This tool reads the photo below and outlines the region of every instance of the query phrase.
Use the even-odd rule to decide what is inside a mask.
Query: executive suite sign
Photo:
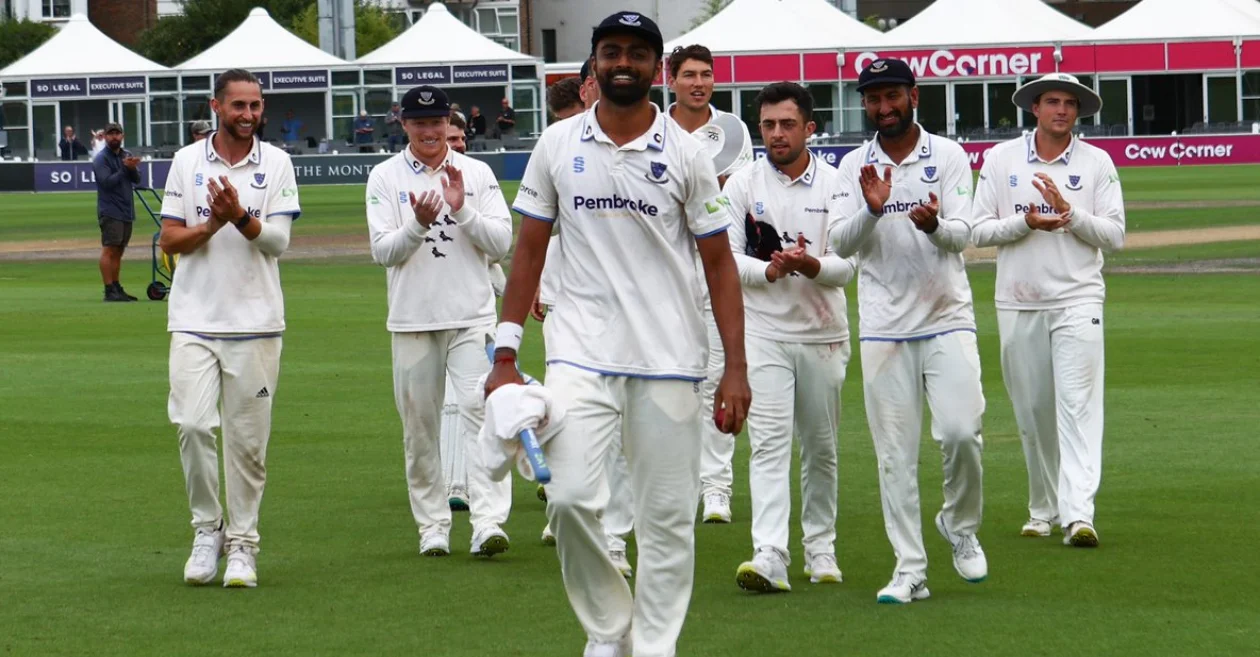
[[[106,77],[56,79],[33,79],[30,83],[30,95],[35,98],[68,98],[90,96],[98,97],[105,96],[119,96],[144,95],[147,91],[147,79],[143,76],[112,76]]]
[[[508,66],[497,64],[480,64],[474,65],[400,67],[395,69],[395,82],[396,86],[443,85],[504,84],[508,82]]]

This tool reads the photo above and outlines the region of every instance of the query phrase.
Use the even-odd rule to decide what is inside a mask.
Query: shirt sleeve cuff
[[[423,226],[413,217],[407,217],[405,220],[405,231],[411,236],[413,240],[418,241],[424,238],[429,233],[430,229]]]
[[[478,214],[476,210],[466,201],[457,212],[452,213],[452,217],[456,221],[457,225],[465,225],[474,219]]]

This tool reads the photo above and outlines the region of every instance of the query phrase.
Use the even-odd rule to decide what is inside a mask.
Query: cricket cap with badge
[[[1102,99],[1093,89],[1081,83],[1075,76],[1064,73],[1051,73],[1025,84],[1016,90],[1011,101],[1018,107],[1031,113],[1033,105],[1037,103],[1041,95],[1049,91],[1064,91],[1077,97],[1079,108],[1078,118],[1086,118],[1097,114],[1102,108]]]
[[[429,85],[422,85],[411,89],[403,97],[400,103],[401,119],[444,117],[450,117],[451,108],[448,96],[439,88]]]
[[[593,53],[601,38],[614,34],[627,34],[645,39],[654,47],[658,60],[663,56],[664,46],[662,34],[656,23],[646,16],[636,12],[622,11],[605,18],[593,32],[591,44]]]
[[[860,72],[856,89],[859,93],[873,86],[890,85],[904,85],[912,87],[916,86],[916,78],[910,67],[902,60],[891,58],[876,59]]]

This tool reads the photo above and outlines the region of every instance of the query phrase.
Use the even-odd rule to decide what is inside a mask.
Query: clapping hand
[[[407,193],[416,219],[423,227],[428,228],[435,222],[442,209],[443,203],[443,196],[436,191],[430,190],[421,193],[418,198],[414,192]]]
[[[888,201],[891,195],[892,179],[892,167],[885,167],[883,176],[881,179],[874,165],[864,165],[861,170],[859,180],[864,198],[871,212],[877,216],[882,215],[884,206]]]

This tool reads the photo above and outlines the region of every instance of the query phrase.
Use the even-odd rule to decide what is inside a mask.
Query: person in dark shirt
[[[63,138],[58,143],[60,159],[64,161],[76,160],[80,155],[85,156],[89,154],[88,150],[82,142],[76,137],[74,129],[70,126],[65,126],[63,133]]]
[[[487,129],[485,116],[481,114],[479,107],[473,104],[470,109],[470,115],[468,121],[469,129],[468,133],[470,137],[485,137]]]
[[[514,134],[516,125],[515,118],[515,111],[510,105],[509,99],[503,98],[501,104],[501,111],[496,121],[497,130],[500,136]]]
[[[138,169],[140,158],[122,149],[124,134],[120,124],[110,122],[105,129],[106,146],[93,161],[93,169],[98,191],[97,213],[101,236],[102,250],[99,264],[104,286],[104,302],[137,301],[136,297],[127,294],[119,282],[119,277],[123,253],[130,240],[134,221],[133,188],[141,181]]]

